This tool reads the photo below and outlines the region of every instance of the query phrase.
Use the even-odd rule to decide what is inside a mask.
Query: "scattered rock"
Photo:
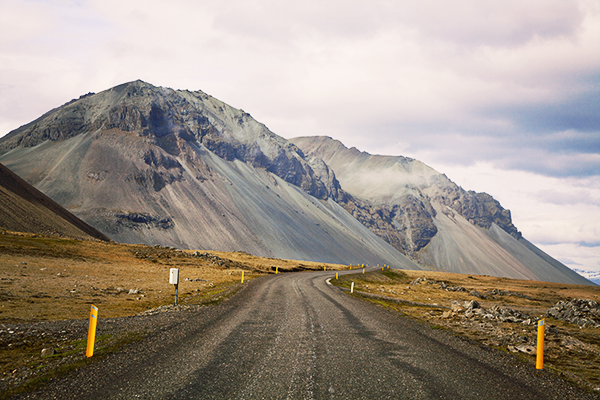
[[[492,289],[492,290],[484,292],[484,295],[489,297],[498,296],[513,296],[527,299],[531,300],[532,298],[529,296],[524,294],[513,292],[512,292],[505,290]]]
[[[600,304],[594,300],[586,299],[574,299],[570,301],[560,301],[548,310],[547,315],[554,317],[556,319],[568,322],[574,323],[583,328],[591,327],[598,328],[600,327]]]
[[[56,354],[56,350],[54,348],[50,347],[51,348],[46,348],[42,349],[41,353],[41,357],[48,357],[53,355]]]
[[[520,352],[532,355],[536,355],[536,349],[534,346],[528,345],[518,345],[516,346],[512,345],[508,345],[507,347],[509,351],[517,353],[518,352]]]
[[[464,307],[457,303],[452,303],[451,306],[451,310],[454,312],[461,312],[465,310],[465,308]]]
[[[487,299],[487,296],[485,296],[481,294],[477,291],[475,290],[473,290],[469,292],[470,295],[481,299]]]
[[[466,289],[460,286],[449,286],[446,282],[442,281],[439,281],[429,280],[425,278],[416,278],[409,284],[413,285],[424,284],[430,285],[434,285],[436,284],[440,286],[440,289],[446,290],[447,291],[464,292],[468,291]]]
[[[465,301],[464,304],[464,308],[468,310],[472,310],[475,309],[480,308],[480,304],[476,301],[474,300],[470,300],[472,301]]]
[[[536,355],[536,349],[534,346],[528,345],[519,345],[514,347],[521,352],[532,355]]]

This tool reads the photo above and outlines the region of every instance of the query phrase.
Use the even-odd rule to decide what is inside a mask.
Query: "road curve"
[[[251,281],[233,298],[216,306],[205,307],[148,336],[145,340],[61,379],[52,382],[40,391],[24,398],[147,399],[521,399],[581,399],[598,397],[568,386],[548,371],[536,371],[534,366],[517,361],[510,355],[470,343],[442,331],[433,329],[367,302],[356,299],[325,282],[334,275],[330,271],[272,275]]]

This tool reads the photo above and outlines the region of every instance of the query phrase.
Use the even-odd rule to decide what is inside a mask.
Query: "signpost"
[[[174,305],[177,306],[178,294],[179,272],[179,268],[171,268],[170,270],[170,274],[169,283],[175,285],[175,300]]]

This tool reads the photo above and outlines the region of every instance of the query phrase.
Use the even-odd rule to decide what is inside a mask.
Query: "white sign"
[[[170,270],[170,274],[169,283],[172,284],[177,285],[179,281],[179,269],[177,268],[171,268]]]

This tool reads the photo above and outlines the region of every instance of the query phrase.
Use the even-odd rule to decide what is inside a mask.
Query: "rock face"
[[[464,190],[445,176],[416,160],[400,156],[396,157],[373,155],[345,146],[339,141],[326,137],[302,137],[291,139],[306,155],[322,159],[334,172],[343,191],[338,201],[345,209],[373,232],[419,264],[430,268],[462,273],[484,274],[516,278],[587,284],[591,283],[542,252],[524,239],[512,222],[510,211],[505,209],[488,194]]]
[[[242,110],[235,109],[203,92],[177,91],[136,81],[96,94],[89,94],[55,109],[0,139],[0,160],[53,199],[113,239],[122,242],[229,251],[242,250],[261,256],[344,263],[384,263],[401,268],[420,268],[353,218],[336,201],[341,188],[334,174],[322,160],[306,156],[296,146],[273,133]]]

